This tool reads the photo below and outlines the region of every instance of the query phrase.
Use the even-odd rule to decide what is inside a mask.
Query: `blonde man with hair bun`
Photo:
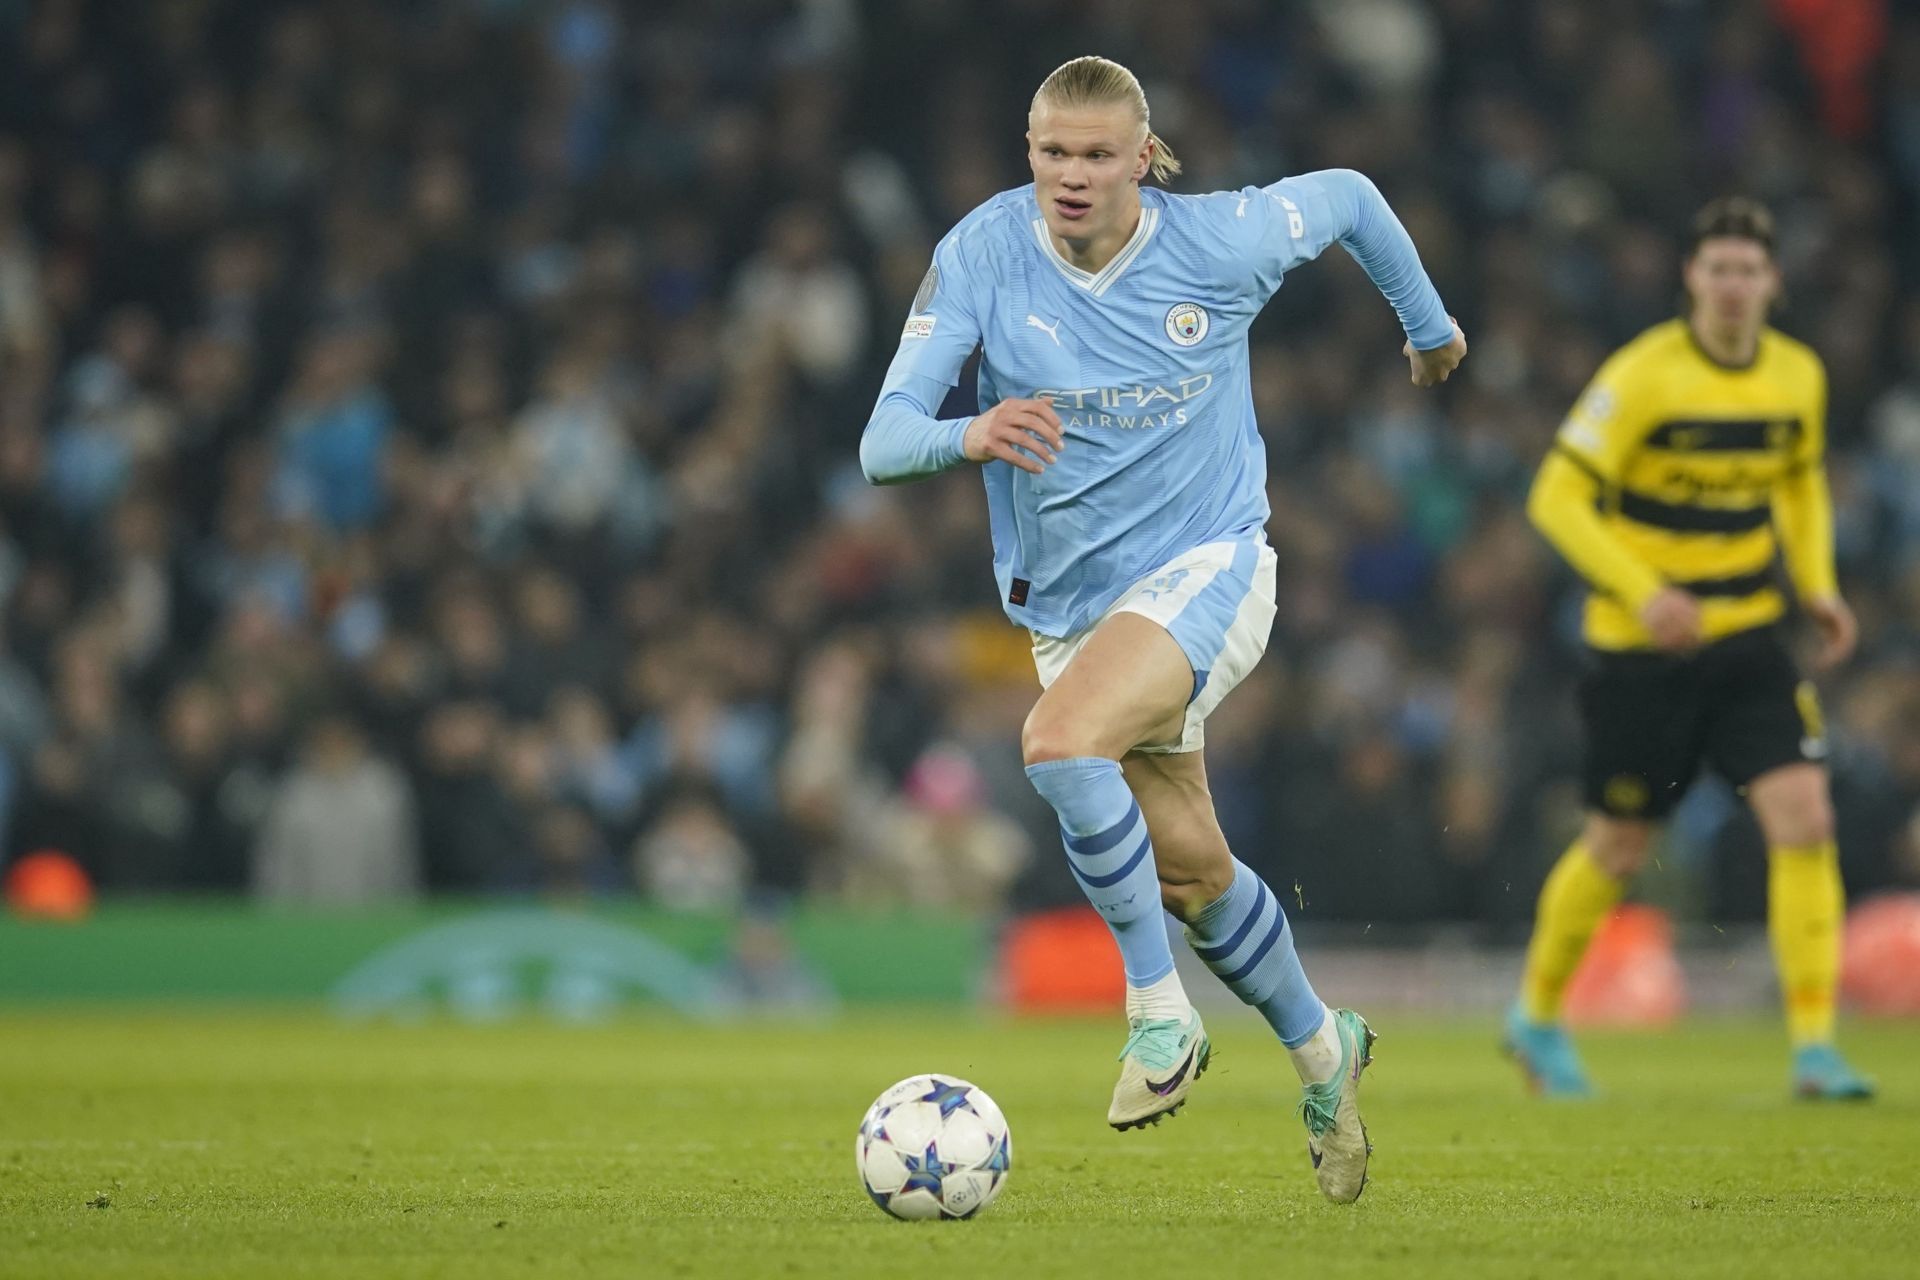
[[[1183,170],[1172,149],[1150,128],[1150,115],[1144,92],[1134,74],[1122,65],[1098,56],[1085,56],[1069,61],[1051,73],[1036,92],[1030,106],[1029,118],[1043,106],[1068,109],[1121,105],[1131,110],[1150,150],[1149,174],[1156,183],[1164,184]]]
[[[1246,329],[1287,274],[1338,242],[1357,260],[1397,313],[1414,384],[1444,382],[1467,351],[1404,229],[1374,185],[1352,170],[1331,170],[1199,196],[1152,188],[1180,172],[1173,150],[1153,132],[1145,94],[1129,69],[1097,56],[1059,66],[1032,97],[1026,138],[1033,183],[998,194],[967,215],[937,246],[860,445],[862,467],[872,483],[901,483],[967,464],[979,465],[989,502],[997,584],[1007,616],[1030,632],[1042,691],[1022,730],[1029,779],[1057,812],[1071,872],[1114,935],[1126,976],[1128,1030],[1107,1122],[1121,1131],[1156,1123],[1181,1108],[1211,1058],[1210,1041],[1180,982],[1162,908],[1179,918],[1198,958],[1274,1027],[1300,1080],[1309,1154],[1323,1195],[1350,1203],[1365,1189],[1369,1146],[1356,1095],[1375,1035],[1355,1012],[1328,1009],[1305,978],[1279,895],[1228,850],[1208,793],[1202,753],[1206,717],[1259,661],[1275,616],[1275,556],[1266,541],[1265,453],[1252,412]],[[975,349],[981,350],[977,413],[942,421],[935,414]]]

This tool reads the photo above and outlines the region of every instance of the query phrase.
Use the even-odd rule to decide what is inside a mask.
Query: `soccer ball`
[[[954,1075],[916,1075],[891,1086],[872,1104],[859,1126],[855,1151],[857,1168],[868,1195],[885,1211],[900,1219],[964,1218],[973,1216],[990,1204],[1006,1181],[1011,1163],[1010,1131],[1000,1109],[982,1089]]]

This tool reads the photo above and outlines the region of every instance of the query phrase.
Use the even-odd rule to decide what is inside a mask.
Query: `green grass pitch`
[[[1671,1033],[1589,1037],[1589,1063],[1608,1096],[1590,1105],[1537,1105],[1493,1050],[1494,1026],[1376,1017],[1383,1036],[1363,1100],[1376,1147],[1370,1190],[1356,1207],[1323,1204],[1314,1188],[1281,1052],[1244,1010],[1215,1015],[1216,1065],[1174,1122],[1122,1136],[1103,1125],[1119,1034],[1111,1021],[1040,1021],[906,1010],[850,1014],[832,1022],[703,1027],[653,1018],[593,1027],[350,1026],[300,1015],[14,1012],[0,1015],[0,1276],[237,1278],[822,1276],[1369,1277],[1416,1276],[1914,1276],[1920,1240],[1920,1026],[1853,1025],[1847,1043],[1884,1092],[1871,1106],[1809,1107],[1784,1097],[1784,1053],[1773,1023],[1697,1023]],[[936,1068],[972,1078],[1001,1102],[1014,1131],[1013,1178],[994,1207],[974,1222],[903,1224],[884,1217],[856,1185],[852,1133],[869,1099],[898,1077]]]

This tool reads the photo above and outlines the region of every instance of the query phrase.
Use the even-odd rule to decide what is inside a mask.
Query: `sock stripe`
[[[1068,866],[1091,905],[1112,932],[1129,988],[1146,988],[1167,977],[1174,969],[1149,830],[1118,761],[1100,757],[1082,757],[1030,765],[1026,776],[1058,816]]]
[[[1196,954],[1240,1000],[1256,1008],[1287,1047],[1296,1048],[1311,1039],[1326,1017],[1326,1009],[1308,981],[1298,958],[1284,906],[1261,877],[1236,859],[1234,878],[1227,892],[1203,909],[1189,935]],[[1231,926],[1232,934],[1223,942],[1212,942]]]
[[[1258,889],[1252,908],[1232,935],[1220,945],[1195,947],[1194,952],[1204,962],[1210,965],[1224,960],[1238,948],[1251,931],[1264,910],[1270,893],[1263,880],[1257,881]]]
[[[1069,863],[1089,877],[1105,876],[1128,862],[1136,851],[1139,839],[1151,839],[1143,820],[1136,818],[1120,843],[1098,854],[1084,854],[1068,844],[1065,849]],[[1062,832],[1063,843],[1067,835],[1063,827]]]
[[[1231,986],[1246,979],[1261,963],[1272,949],[1287,926],[1285,912],[1276,910],[1273,924],[1250,958],[1233,972],[1222,976],[1222,981]]]
[[[1070,852],[1084,856],[1098,855],[1120,843],[1140,816],[1138,805],[1134,801],[1120,821],[1100,832],[1088,835],[1077,835],[1062,828],[1063,839]]]
[[[1068,860],[1070,869],[1085,886],[1092,888],[1106,888],[1118,883],[1130,875],[1151,850],[1150,836],[1143,830],[1139,843],[1125,863],[1111,874],[1095,875],[1081,869],[1078,859],[1070,853]]]

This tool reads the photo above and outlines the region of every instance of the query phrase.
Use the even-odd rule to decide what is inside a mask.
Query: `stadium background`
[[[0,825],[8,858],[53,848],[78,860],[108,904],[175,897],[383,911],[425,894],[513,903],[594,901],[662,923],[684,912],[781,928],[785,913],[903,908],[974,922],[1079,900],[1018,760],[1017,729],[1035,689],[1024,644],[995,608],[979,482],[965,472],[905,490],[864,486],[854,450],[907,303],[938,235],[987,194],[1025,180],[1021,131],[1031,89],[1064,57],[1097,50],[1134,67],[1195,192],[1338,165],[1368,172],[1399,210],[1474,347],[1463,376],[1434,396],[1407,387],[1391,313],[1339,253],[1291,277],[1254,333],[1254,390],[1269,451],[1281,608],[1267,661],[1209,725],[1209,763],[1223,822],[1241,857],[1297,891],[1300,923],[1423,937],[1437,923],[1511,941],[1575,816],[1575,586],[1523,521],[1524,488],[1563,411],[1609,348],[1676,309],[1679,229],[1707,196],[1744,190],[1776,208],[1789,301],[1779,321],[1828,360],[1841,573],[1866,637],[1860,658],[1827,685],[1845,874],[1856,897],[1920,879],[1920,18],[1877,0],[1209,3],[493,0],[48,3],[0,6]],[[1757,920],[1764,888],[1758,839],[1726,790],[1706,785],[1686,803],[1649,894],[1702,925]],[[16,996],[89,948],[14,968]]]

